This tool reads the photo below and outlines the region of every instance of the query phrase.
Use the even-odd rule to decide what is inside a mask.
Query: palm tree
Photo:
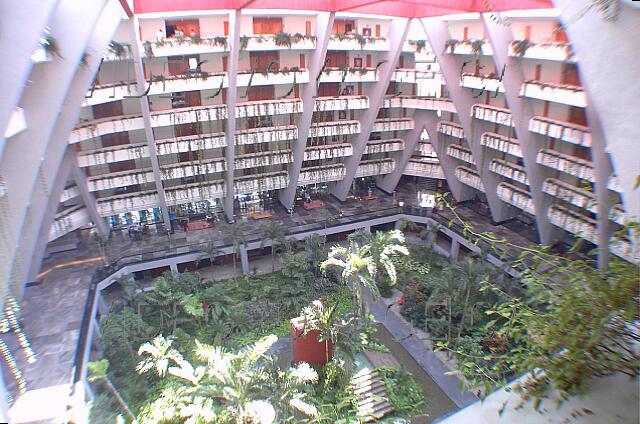
[[[263,249],[267,241],[271,241],[271,250],[272,268],[272,272],[276,271],[275,270],[275,253],[277,248],[285,244],[285,237],[286,231],[284,225],[276,221],[271,221],[263,227],[262,230],[262,237],[260,247]]]
[[[221,253],[215,242],[211,241],[201,250],[202,255],[196,260],[199,261],[205,259],[210,259],[210,266],[211,270],[213,269],[215,258]]]
[[[232,246],[232,255],[234,271],[234,275],[237,275],[237,257],[241,252],[241,247],[246,247],[248,243],[244,231],[240,225],[231,224],[226,226],[224,231],[226,239],[229,239]]]
[[[322,236],[314,233],[304,238],[305,242],[307,260],[310,264],[312,268],[314,275],[318,276],[317,275],[317,270],[320,262],[323,255],[323,248],[326,242],[326,236]]]
[[[392,286],[396,284],[397,280],[397,274],[393,258],[400,254],[405,255],[410,255],[405,243],[404,234],[399,230],[393,230],[391,231],[378,231],[370,238],[369,247],[369,253],[374,263],[375,269],[374,280],[379,287],[382,286],[382,278],[386,275],[387,279],[386,281],[388,286]]]
[[[106,358],[101,360],[87,363],[89,372],[88,381],[91,382],[103,382],[113,394],[124,410],[131,418],[133,423],[138,423],[137,419],[135,415],[111,381],[107,373],[109,365],[109,362]]]
[[[321,214],[324,226],[325,234],[326,236],[326,231],[327,227],[333,225],[337,220],[334,214],[328,209],[321,209]]]

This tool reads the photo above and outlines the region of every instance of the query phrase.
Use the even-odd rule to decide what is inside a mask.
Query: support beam
[[[241,261],[242,273],[244,275],[249,273],[250,267],[249,269],[249,264],[248,251],[246,247],[242,246],[240,248],[240,257]]]
[[[132,46],[133,62],[136,79],[137,94],[141,96],[139,100],[143,119],[145,136],[150,155],[149,156],[152,167],[159,205],[162,215],[165,228],[168,232],[172,231],[171,221],[166,202],[166,197],[163,185],[157,153],[156,143],[151,123],[149,103],[148,97],[143,94],[147,86],[144,75],[142,53],[143,51],[140,30],[139,19],[135,17],[129,21],[131,26],[130,30],[133,38]]]
[[[235,146],[236,120],[237,86],[237,77],[240,49],[241,19],[242,17],[241,10],[230,11],[230,34],[229,38],[230,42],[230,53],[228,69],[227,109],[228,117],[226,123],[226,138],[227,146],[225,149],[225,156],[226,162],[224,210],[229,223],[235,222],[234,213],[234,200]]]
[[[363,112],[361,120],[361,131],[355,139],[353,147],[353,154],[345,159],[346,176],[333,187],[332,194],[340,200],[345,200],[353,181],[374,125],[376,118],[383,103],[385,95],[394,72],[410,27],[411,20],[402,18],[396,18],[390,22],[388,35],[389,45],[389,50],[384,57],[385,62],[380,65],[377,72],[378,78],[369,93],[370,104],[368,109]]]
[[[310,54],[309,65],[308,64],[310,80],[303,88],[302,93],[303,111],[298,122],[298,141],[292,146],[293,158],[293,162],[288,166],[289,178],[289,185],[284,189],[280,191],[279,198],[282,205],[288,209],[293,207],[297,187],[305,152],[307,142],[314,113],[315,99],[317,95],[318,87],[316,79],[324,64],[333,25],[335,14],[333,13],[319,13],[316,17],[315,33],[316,39],[316,49]]]
[[[96,200],[93,194],[88,190],[87,181],[87,177],[84,171],[78,167],[77,162],[74,157],[71,173],[80,194],[80,196],[89,214],[90,219],[94,224],[99,235],[104,239],[108,239],[110,232],[110,227],[103,217],[99,215],[97,208]]]
[[[475,161],[485,189],[485,194],[492,213],[493,222],[501,222],[514,216],[516,211],[497,197],[498,176],[489,170],[489,161],[483,160],[482,147],[480,143],[480,130],[472,123],[471,112],[472,107],[475,102],[471,90],[460,85],[460,73],[466,57],[462,56],[444,53],[446,41],[451,38],[448,28],[448,23],[441,19],[432,18],[420,20],[431,44],[433,52],[436,56],[452,100],[455,105],[460,123],[464,129],[465,137],[468,143]]]

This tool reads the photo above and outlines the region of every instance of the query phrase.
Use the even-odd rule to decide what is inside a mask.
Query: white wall
[[[468,39],[484,39],[484,27],[480,21],[468,21],[449,21],[448,25],[450,34],[452,39],[456,39],[461,40],[464,38],[464,27],[468,27]]]

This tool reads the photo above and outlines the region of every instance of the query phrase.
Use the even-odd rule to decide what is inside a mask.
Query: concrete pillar
[[[460,245],[459,241],[455,238],[452,238],[452,243],[450,252],[450,256],[453,260],[457,260],[459,256]]]
[[[331,193],[341,201],[345,200],[354,179],[357,169],[373,128],[376,118],[383,103],[384,98],[407,36],[410,25],[410,19],[396,18],[390,22],[388,36],[389,50],[384,57],[385,62],[380,65],[377,72],[377,81],[369,92],[369,108],[360,115],[361,131],[354,141],[352,156],[345,158],[346,177],[336,183]]]
[[[104,218],[100,216],[97,209],[96,200],[93,194],[88,189],[86,175],[84,171],[78,167],[75,157],[73,163],[71,166],[71,173],[78,189],[81,198],[89,213],[89,217],[96,226],[96,229],[101,237],[106,240],[109,236],[110,232],[110,227]]]
[[[317,94],[318,84],[317,80],[324,65],[327,48],[330,38],[335,15],[332,11],[331,13],[317,13],[316,18],[315,32],[316,40],[316,50],[310,53],[308,69],[309,69],[310,81],[302,89],[302,93],[303,111],[298,121],[298,141],[292,146],[293,158],[293,162],[287,166],[289,174],[289,185],[279,193],[279,199],[282,205],[286,208],[292,208],[295,200],[295,195],[303,160],[312,121]]]
[[[248,252],[246,247],[242,246],[240,248],[240,255],[242,270],[243,275],[249,273],[249,265]]]
[[[169,264],[170,269],[173,275],[174,274],[178,274],[179,272],[178,268],[177,263],[173,262]]]
[[[142,52],[142,41],[140,35],[140,30],[139,19],[135,16],[130,20],[131,32],[133,41],[132,46],[133,61],[136,80],[136,87],[138,92],[142,115],[144,126],[145,137],[149,151],[150,162],[151,162],[158,199],[158,205],[161,211],[165,228],[170,232],[172,229],[171,222],[166,202],[166,198],[161,176],[160,167],[157,155],[156,143],[151,124],[148,96],[143,95],[147,87],[144,74]]]
[[[97,310],[101,317],[105,317],[109,312],[109,308],[108,304],[103,296],[99,293],[98,295],[97,304]]]

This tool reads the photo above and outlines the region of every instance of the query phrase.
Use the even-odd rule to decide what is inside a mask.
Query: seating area
[[[323,208],[325,207],[325,203],[321,200],[311,200],[313,201],[304,202],[302,206],[304,210],[309,211],[310,210]]]

